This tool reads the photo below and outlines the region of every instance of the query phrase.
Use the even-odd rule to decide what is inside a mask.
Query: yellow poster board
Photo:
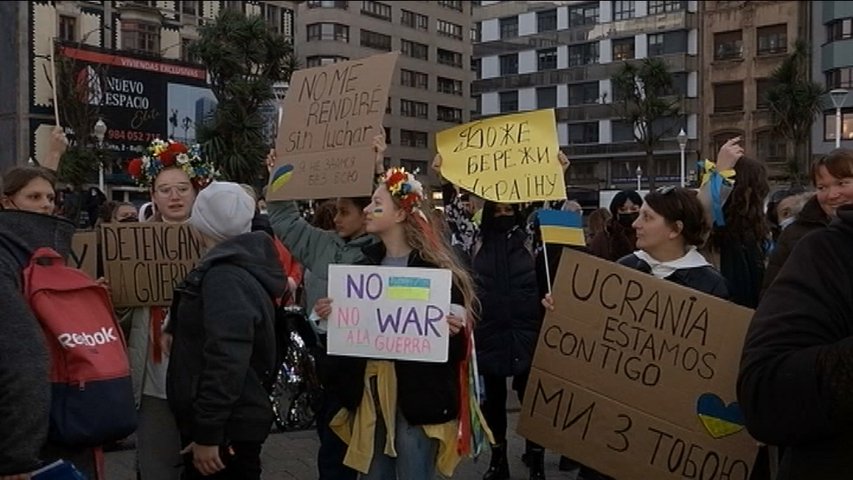
[[[437,133],[436,140],[438,151],[442,157],[441,173],[448,181],[485,199],[503,203],[520,203],[534,201],[561,200],[566,198],[566,188],[563,172],[558,159],[559,146],[554,110],[546,109],[485,119],[454,127]]]

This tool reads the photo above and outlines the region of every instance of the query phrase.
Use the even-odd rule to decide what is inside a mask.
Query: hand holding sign
[[[58,171],[61,158],[67,149],[68,145],[68,141],[63,129],[60,125],[56,125],[51,132],[50,149],[46,157],[41,161],[40,165],[45,168],[54,171]]]

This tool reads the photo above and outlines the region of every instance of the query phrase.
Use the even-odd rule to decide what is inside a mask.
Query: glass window
[[[735,30],[737,31],[722,32],[714,34],[714,60],[722,60],[742,58],[743,53],[742,30]]]
[[[615,21],[624,20],[630,19],[634,17],[635,8],[633,0],[613,0],[612,4],[613,12],[613,17]]]
[[[459,11],[463,11],[462,2],[461,0],[451,1],[445,0],[441,0],[437,3],[443,7]]]
[[[549,10],[537,12],[537,31],[540,32],[553,31],[557,30],[557,11],[558,10],[554,9]]]
[[[422,160],[408,159],[404,158],[400,160],[400,166],[408,172],[415,174],[422,174],[426,173],[426,166],[427,162]]]
[[[375,1],[366,0],[362,2],[361,14],[370,16],[384,20],[391,21],[391,16],[392,14],[390,5]]]
[[[425,15],[419,14],[405,9],[401,11],[401,24],[408,27],[424,31],[428,31],[428,27],[429,17]]]
[[[689,76],[687,72],[671,72],[672,83],[672,87],[665,92],[666,95],[675,95],[684,97],[688,97],[688,80]]]
[[[649,14],[658,14],[682,11],[686,9],[686,1],[680,0],[653,0],[649,1],[648,10]]]
[[[756,151],[758,159],[770,163],[780,163],[785,161],[787,143],[785,138],[775,133],[770,129],[756,133]],[[834,129],[832,135],[834,141]]]
[[[76,17],[61,15],[59,17],[59,39],[63,41],[72,42],[76,41]]]
[[[599,2],[592,2],[584,5],[569,7],[569,26],[575,26],[594,25],[598,23],[599,17]]]
[[[361,46],[372,48],[379,50],[390,51],[391,49],[391,37],[380,33],[362,29],[360,33],[361,41]]]
[[[329,8],[348,9],[348,1],[339,1],[317,0],[309,0],[307,3],[308,8]],[[245,2],[225,2],[228,3],[236,3],[245,4]]]
[[[518,36],[518,17],[516,16],[499,19],[500,37],[502,39],[516,37]]]
[[[344,42],[349,42],[349,26],[335,23],[317,23],[307,25],[306,29],[308,41],[330,40]]]
[[[615,119],[611,121],[611,136],[613,142],[631,142],[636,141],[634,134],[634,128],[632,123],[627,121]]]
[[[598,122],[588,122],[584,123],[568,124],[568,144],[598,143],[599,139],[599,126]]]
[[[687,31],[681,30],[648,35],[648,56],[655,56],[687,52]]]
[[[537,50],[537,70],[540,71],[556,69],[557,67],[557,48],[548,48],[548,49]]]
[[[160,55],[160,25],[154,23],[132,20],[122,22],[122,49]]]
[[[599,82],[592,82],[573,84],[568,85],[568,101],[570,106],[593,104],[599,103]]]
[[[515,91],[501,92],[499,93],[499,97],[500,113],[514,112],[518,111],[518,90],[513,90]]]
[[[630,38],[616,39],[612,41],[612,57],[614,61],[621,61],[635,58],[635,42],[634,37],[628,37]]]
[[[843,40],[853,38],[853,18],[836,19],[827,24],[827,41],[829,42]]]
[[[401,42],[401,50],[402,54],[410,57],[419,59],[424,60],[428,60],[428,55],[429,49],[428,45],[423,44],[403,39]]]
[[[454,51],[438,48],[437,51],[437,55],[438,63],[441,64],[451,66],[458,68],[462,68],[462,54]]]
[[[481,22],[473,22],[470,32],[470,41],[476,43],[481,42],[482,38],[482,26]]]
[[[315,67],[328,65],[349,60],[349,57],[339,56],[310,56],[306,58],[306,67]]]
[[[778,54],[787,52],[787,24],[781,24],[757,28],[757,39],[758,47],[757,52],[759,56],[764,55]]]
[[[471,58],[471,69],[475,76],[474,79],[482,79],[482,64],[481,59],[477,58]]]
[[[537,103],[537,108],[541,109],[550,108],[557,108],[557,86],[550,86],[548,87],[540,87],[536,89]]]
[[[826,72],[826,85],[827,89],[841,88],[845,88],[849,89],[853,88],[853,67],[844,67],[835,69]]]
[[[460,96],[462,96],[463,92],[462,81],[454,79],[442,77],[438,77],[437,82],[437,88],[438,92],[443,93]]]
[[[568,67],[594,64],[598,63],[599,57],[599,43],[597,42],[574,45],[570,45],[568,48]]]
[[[518,73],[518,53],[502,55],[499,58],[500,71],[500,75],[510,75]]]
[[[842,109],[842,119],[841,136],[842,140],[853,140],[853,109]],[[824,141],[835,141],[835,110],[824,113]]]
[[[462,110],[459,108],[438,105],[437,108],[437,120],[440,121],[454,123],[462,123]]]
[[[461,40],[463,39],[463,31],[462,27],[463,26],[439,19],[437,19],[436,29],[439,35],[456,39]]]
[[[411,100],[401,99],[400,108],[400,116],[428,119],[428,103],[413,101]]]
[[[429,89],[428,80],[428,74],[401,68],[401,85],[409,87],[427,90]]]
[[[743,82],[730,82],[726,83],[721,83],[713,85],[714,97],[714,113],[736,112],[744,110],[743,91]]]
[[[427,148],[428,136],[427,132],[415,131],[412,130],[400,129],[400,145],[405,146],[419,148]]]
[[[766,97],[768,90],[775,86],[776,82],[772,79],[768,78],[762,79],[756,79],[756,109],[760,110],[769,108],[769,103]]]
[[[480,115],[480,114],[482,110],[482,99],[480,95],[472,95],[472,100],[474,100],[474,106],[472,110],[471,111],[471,115]]]

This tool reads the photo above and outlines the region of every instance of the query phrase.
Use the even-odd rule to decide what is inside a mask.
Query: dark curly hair
[[[744,156],[737,163],[735,167],[736,176],[733,189],[723,209],[726,226],[714,230],[714,244],[718,245],[724,239],[729,239],[741,243],[750,243],[755,242],[760,245],[769,235],[769,228],[764,211],[764,203],[770,191],[767,169],[764,163]]]

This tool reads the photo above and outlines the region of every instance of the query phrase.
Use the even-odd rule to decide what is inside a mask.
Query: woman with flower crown
[[[139,307],[130,309],[122,317],[122,325],[131,325],[128,346],[135,396],[139,413],[139,424],[137,432],[137,467],[139,480],[179,480],[181,473],[180,436],[166,398],[166,377],[170,339],[163,331],[168,315],[168,309],[161,307]],[[214,179],[217,173],[213,166],[202,158],[200,147],[196,144],[190,147],[175,141],[158,140],[152,142],[145,155],[130,162],[127,171],[140,185],[149,189],[155,213],[149,221],[173,224],[188,222],[197,193]]]

